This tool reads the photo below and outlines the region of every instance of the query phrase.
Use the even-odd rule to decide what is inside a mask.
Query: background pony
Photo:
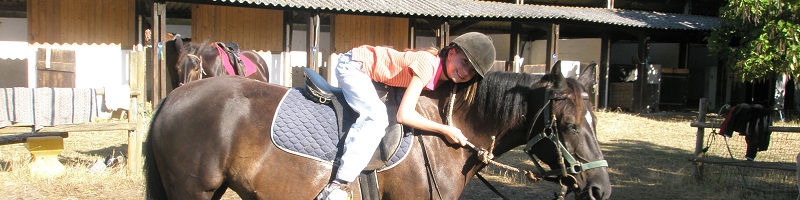
[[[215,76],[226,75],[237,75],[264,82],[268,82],[269,73],[267,64],[265,60],[255,52],[247,50],[239,51],[237,46],[232,43],[225,44],[219,43],[209,43],[206,41],[200,44],[194,43],[189,39],[183,38],[179,35],[175,35],[172,40],[167,41],[165,47],[166,61],[174,88],[192,81]]]

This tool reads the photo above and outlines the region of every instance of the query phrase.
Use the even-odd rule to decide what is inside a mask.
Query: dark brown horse
[[[270,133],[282,96],[288,92],[288,88],[233,76],[226,76],[201,80],[178,88],[164,99],[153,118],[145,147],[146,160],[147,199],[219,199],[229,187],[244,199],[312,199],[332,177],[332,164],[290,154],[280,149],[272,142]],[[604,158],[596,138],[596,119],[582,84],[593,84],[594,65],[581,73],[581,81],[564,78],[557,64],[549,75],[540,78],[530,74],[499,72],[490,73],[474,87],[457,87],[455,98],[450,95],[453,84],[443,85],[435,92],[425,92],[419,101],[417,109],[422,115],[436,122],[444,123],[448,117],[477,148],[489,149],[492,144],[492,136],[496,136],[494,154],[500,155],[526,143],[526,151],[549,167],[553,173],[543,173],[538,175],[561,184],[567,194],[574,193],[577,199],[608,199],[611,194],[611,185],[607,169]],[[415,130],[413,144],[407,158],[392,168],[378,173],[379,191],[381,199],[457,199],[472,176],[487,165],[479,160],[475,150],[448,145],[438,134]],[[451,100],[455,102],[452,116],[445,111]],[[354,193],[357,200],[361,197],[356,186]],[[431,165],[426,169],[426,159]]]
[[[212,43],[204,42],[199,44],[191,42],[183,38],[179,35],[175,35],[173,39],[168,41],[165,46],[166,61],[174,88],[192,81],[215,76],[226,75],[237,75],[264,82],[268,82],[269,75],[267,63],[261,56],[252,51],[247,50],[241,51],[236,50],[234,53],[239,55],[229,55],[225,54],[226,48],[218,47],[216,43]],[[230,64],[230,60],[234,60],[238,57],[241,60],[240,65]]]

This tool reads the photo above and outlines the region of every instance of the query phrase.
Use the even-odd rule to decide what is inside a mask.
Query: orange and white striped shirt
[[[425,89],[433,90],[438,82],[438,77],[441,72],[440,62],[440,58],[437,56],[425,51],[412,52],[410,51],[402,52],[386,47],[378,47],[365,45],[352,49],[352,60],[362,62],[363,66],[362,71],[375,81],[383,83],[390,86],[401,87],[407,87],[410,83],[411,79],[416,75],[426,84]]]

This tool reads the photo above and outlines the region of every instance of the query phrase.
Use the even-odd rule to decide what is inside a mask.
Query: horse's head
[[[188,83],[192,81],[198,80],[209,76],[209,72],[205,69],[204,63],[208,62],[209,57],[212,57],[207,52],[208,46],[206,42],[200,44],[190,43],[183,45],[180,51],[179,57],[174,66],[178,76],[178,84],[181,85]]]
[[[611,185],[607,170],[607,165],[596,139],[596,120],[589,97],[584,88],[593,85],[595,63],[582,71],[580,80],[562,77],[560,61],[552,69],[550,73],[542,77],[530,74],[503,72],[494,72],[487,75],[478,88],[471,111],[481,123],[476,130],[498,136],[494,153],[498,155],[524,144],[526,153],[530,155],[539,170],[539,176],[562,185],[562,195],[571,192],[576,192],[576,199],[609,199],[611,192]],[[486,147],[480,140],[470,138],[477,146]],[[539,162],[544,163],[547,167],[540,166]]]
[[[594,77],[596,64],[592,63],[582,71],[578,80],[571,78],[564,78],[561,71],[560,60],[553,67],[550,73],[541,79],[537,85],[544,86],[548,91],[542,100],[549,103],[544,110],[550,113],[542,112],[544,129],[532,129],[534,134],[526,147],[527,153],[539,159],[550,167],[549,179],[562,185],[563,191],[576,192],[576,198],[583,199],[609,199],[611,192],[611,185],[607,169],[608,164],[605,160],[596,137],[596,118],[592,108],[592,104],[586,88],[591,88],[594,84]]]

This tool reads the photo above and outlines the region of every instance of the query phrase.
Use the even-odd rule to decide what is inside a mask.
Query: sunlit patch
[[[595,127],[593,127],[594,123],[592,118],[590,110],[588,110],[585,112],[585,116],[586,122],[590,125],[588,126],[592,126],[590,131],[592,131],[592,133],[595,129]]]

